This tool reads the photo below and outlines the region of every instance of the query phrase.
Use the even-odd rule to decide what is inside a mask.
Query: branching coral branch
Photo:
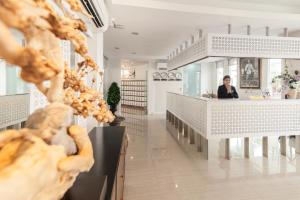
[[[85,37],[83,34],[87,29],[83,21],[79,19],[74,19],[71,14],[59,15],[46,0],[0,0],[0,57],[21,68],[21,78],[28,82],[34,83],[37,87],[47,98],[50,103],[45,107],[37,110],[28,117],[25,129],[6,131],[0,134],[0,190],[1,198],[19,200],[59,200],[62,196],[73,183],[80,172],[89,170],[93,164],[93,154],[91,144],[85,129],[72,124],[72,115],[93,116],[100,122],[110,122],[115,118],[108,109],[105,101],[100,93],[85,84],[81,78],[91,71],[98,71],[97,65],[89,55]],[[77,53],[85,60],[78,64],[79,72],[72,71],[64,62],[60,46],[60,40],[68,40],[73,44]],[[68,4],[71,10],[85,14],[78,0],[56,0],[58,7],[62,9],[64,3]],[[18,44],[10,31],[10,27],[23,33],[27,46],[23,47]],[[19,188],[17,193],[11,188]],[[45,81],[50,82],[46,86]],[[43,176],[39,175],[43,170]]]

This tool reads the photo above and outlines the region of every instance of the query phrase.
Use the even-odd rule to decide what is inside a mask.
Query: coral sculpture
[[[114,116],[107,108],[106,103],[99,92],[92,88],[87,86],[82,79],[89,72],[94,71],[98,74],[102,75],[93,59],[89,56],[84,34],[87,29],[83,21],[74,17],[79,15],[89,17],[82,8],[79,0],[57,0],[53,1],[43,0],[0,0],[0,57],[8,62],[21,68],[21,79],[34,84],[46,96],[49,103],[46,107],[36,110],[27,120],[26,127],[20,130],[8,130],[0,133],[0,191],[1,199],[12,200],[60,200],[73,183],[80,172],[87,171],[92,167],[94,161],[91,143],[85,129],[72,124],[72,115],[80,115],[84,117],[93,116],[100,122],[110,122],[114,120]],[[61,40],[66,40],[71,42],[75,50],[84,60],[78,64],[78,70],[73,70],[65,64],[60,46]],[[22,33],[25,39],[26,46],[24,47],[19,44],[11,33],[11,29],[15,29]]]

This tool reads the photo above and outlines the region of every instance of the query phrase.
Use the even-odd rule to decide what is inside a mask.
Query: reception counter
[[[300,100],[286,100],[282,99],[272,100],[239,100],[231,99],[227,100],[200,98],[187,96],[174,93],[167,93],[167,117],[171,122],[174,121],[174,125],[180,128],[186,125],[194,132],[201,136],[201,138],[207,140],[218,139],[241,138],[246,138],[245,144],[250,137],[265,137],[264,139],[269,136],[279,136],[300,135]],[[281,143],[285,141],[285,137],[282,137]],[[282,148],[282,152],[284,155],[284,151]]]
[[[0,129],[5,128],[9,126],[14,126],[14,128],[20,128],[21,126],[21,122],[27,121],[26,120],[29,115],[30,103],[30,96],[29,92],[24,94],[8,95],[0,96]]]

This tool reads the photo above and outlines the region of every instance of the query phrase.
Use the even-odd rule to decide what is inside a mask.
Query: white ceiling
[[[232,33],[246,34],[246,25],[251,25],[252,29],[252,34],[264,34],[264,26],[270,26],[271,35],[277,35],[282,33],[284,27],[288,27],[291,32],[300,29],[300,0],[253,0],[249,1],[243,0],[111,0],[109,4],[109,8],[111,15],[117,24],[124,25],[124,29],[115,29],[111,28],[104,34],[104,52],[107,57],[117,57],[125,59],[145,60],[154,59],[164,59],[173,50],[186,40],[200,28],[204,30],[204,32],[225,33],[227,28],[227,24],[232,24]],[[139,32],[138,36],[132,35],[131,32]],[[117,46],[119,50],[115,49]]]

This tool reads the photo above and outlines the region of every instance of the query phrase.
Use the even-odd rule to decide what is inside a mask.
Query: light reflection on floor
[[[280,155],[278,137],[273,137],[269,139],[269,147],[270,150],[268,159],[261,156],[261,138],[251,138],[250,143],[250,159],[243,159],[243,139],[231,139],[231,146],[232,158],[230,161],[223,159],[208,161],[203,158],[200,153],[196,151],[196,146],[188,144],[188,139],[178,134],[178,140],[166,131],[164,116],[152,115],[152,116],[125,114],[126,119],[124,123],[127,126],[126,131],[129,136],[129,145],[126,157],[126,164],[125,193],[124,200],[221,200],[296,200],[300,199],[300,192],[299,188],[300,180],[300,155],[296,154],[292,139],[287,139],[288,146],[286,157]]]

